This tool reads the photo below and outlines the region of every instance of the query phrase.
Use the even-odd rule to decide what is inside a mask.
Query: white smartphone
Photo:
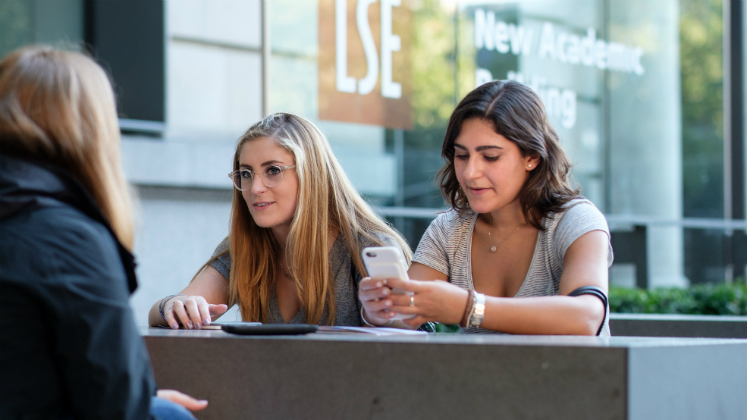
[[[395,278],[408,280],[407,267],[404,257],[399,249],[394,247],[367,247],[362,250],[362,257],[369,276],[374,279],[382,279]],[[393,319],[406,319],[414,317],[414,315],[397,314]],[[395,288],[391,290],[393,294],[412,294],[403,290]]]

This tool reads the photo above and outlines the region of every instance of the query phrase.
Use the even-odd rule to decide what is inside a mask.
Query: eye
[[[460,154],[462,155],[457,154],[456,156],[455,154],[455,158],[459,160],[465,160],[469,159],[469,155],[467,154]]]
[[[500,156],[484,156],[484,159],[489,162],[494,162],[498,160]]]
[[[272,166],[267,168],[266,173],[269,175],[279,175],[282,171],[282,169],[280,167],[276,166]]]
[[[246,179],[250,179],[253,177],[253,173],[251,170],[245,169],[244,169],[239,170],[239,171],[241,178]]]

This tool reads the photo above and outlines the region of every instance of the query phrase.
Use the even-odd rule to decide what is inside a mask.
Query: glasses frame
[[[252,175],[252,186],[256,176],[262,180],[263,185],[268,188],[272,188],[276,187],[282,183],[284,176],[284,172],[288,169],[292,169],[296,167],[296,165],[280,166],[276,165],[268,166],[268,169],[272,168],[276,168],[280,169],[280,173],[281,177],[279,183],[273,186],[267,185],[263,176],[255,171],[248,169],[240,169],[232,172],[227,175],[231,180],[232,184],[237,190],[242,191],[246,190],[238,187],[234,179],[236,174],[242,171],[249,171]]]

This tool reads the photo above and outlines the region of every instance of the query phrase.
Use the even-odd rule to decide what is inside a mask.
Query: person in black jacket
[[[132,250],[134,235],[129,191],[119,163],[119,134],[112,88],[103,70],[89,58],[79,53],[32,47],[14,51],[0,63],[0,311],[0,419],[99,419],[194,418],[184,407],[197,411],[208,404],[172,390],[157,391],[148,354],[136,327],[127,299],[137,286]]]

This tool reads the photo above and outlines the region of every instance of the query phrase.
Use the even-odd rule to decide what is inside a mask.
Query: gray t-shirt
[[[360,313],[361,304],[357,296],[358,284],[362,278],[361,274],[354,267],[352,258],[342,237],[338,235],[329,253],[329,262],[330,272],[335,284],[335,299],[336,311],[334,325],[341,326],[363,326]],[[271,292],[267,323],[282,324],[286,323],[280,311],[274,289]],[[230,279],[231,259],[230,253],[225,253],[209,264],[220,272],[226,279]],[[305,315],[302,307],[297,314],[287,323],[291,324],[301,324],[306,323]],[[382,240],[389,246],[400,248],[393,238],[386,236],[381,236]],[[229,247],[227,239],[217,247],[213,255],[218,255]],[[320,324],[326,324],[329,317],[327,308],[325,308]],[[362,237],[360,241],[362,248],[375,245]]]
[[[609,238],[609,229],[603,214],[587,199],[574,199],[566,205],[567,210],[557,215],[543,219],[544,231],[539,231],[533,256],[528,272],[518,292],[515,297],[551,296],[559,294],[559,284],[563,269],[564,254],[573,242],[587,232],[597,230],[604,231]],[[423,236],[412,261],[423,264],[448,276],[450,282],[466,290],[474,289],[472,278],[471,245],[474,227],[478,214],[469,210],[460,214],[453,210],[440,215],[433,221]],[[600,336],[610,336],[608,309]],[[464,332],[473,333],[495,333],[497,332],[478,328],[468,328]],[[608,257],[608,266],[612,264],[613,258],[612,248],[610,243]]]

